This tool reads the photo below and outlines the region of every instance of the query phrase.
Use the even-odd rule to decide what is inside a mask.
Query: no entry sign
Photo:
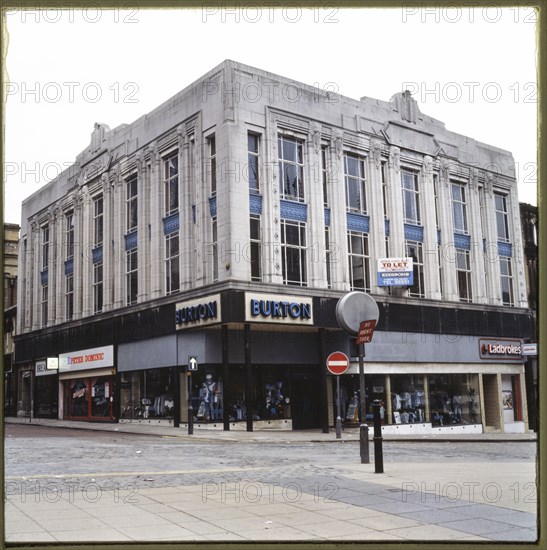
[[[332,353],[328,356],[326,364],[328,369],[330,373],[336,375],[340,375],[345,373],[349,367],[349,360],[346,354],[342,352],[337,351]]]

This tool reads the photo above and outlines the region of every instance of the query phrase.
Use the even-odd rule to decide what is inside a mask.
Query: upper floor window
[[[180,291],[180,280],[179,257],[179,236],[178,232],[176,232],[166,236],[165,241],[166,287],[166,293],[169,294]]]
[[[469,251],[457,249],[456,254],[456,266],[459,297],[460,301],[467,302],[472,302],[472,297],[471,270],[470,265],[470,256]]]
[[[388,219],[388,203],[387,196],[388,192],[387,185],[387,162],[382,160],[381,165],[381,171],[382,193],[382,198],[384,215],[384,219]]]
[[[409,296],[416,297],[425,297],[424,269],[423,256],[423,246],[421,242],[409,241],[405,241],[405,247],[406,257],[411,257],[413,260],[413,284],[409,289]]]
[[[217,189],[216,150],[216,140],[214,135],[211,135],[207,140],[209,151],[210,182],[211,196],[215,196]]]
[[[126,221],[127,219],[126,228],[128,233],[137,227],[138,219],[138,181],[136,173],[126,181]]]
[[[401,170],[403,202],[403,212],[404,222],[407,223],[417,225],[421,223],[421,218],[419,198],[418,175],[414,172],[403,170]]]
[[[357,290],[370,291],[370,276],[368,234],[350,231],[348,233],[348,255],[350,282],[350,286],[351,290]]]
[[[344,156],[344,173],[346,197],[346,205],[348,210],[366,214],[367,210],[365,188],[365,173],[364,160],[356,155],[346,153]]]
[[[439,201],[440,201],[439,194],[439,181],[438,174],[433,174],[433,183],[434,199],[435,213],[436,229],[438,230],[440,229],[439,220],[439,212],[440,208]]]
[[[255,215],[250,215],[250,256],[249,258],[251,266],[251,281],[262,281],[261,251],[261,236],[260,217]]]
[[[103,207],[103,196],[97,198],[93,200],[94,208],[94,242],[95,246],[101,245],[103,242],[103,230],[104,226]]]
[[[499,193],[494,193],[495,202],[496,222],[497,226],[498,240],[506,242],[509,241],[508,209],[507,196]]]
[[[49,257],[49,226],[47,225],[42,228],[42,270],[47,269],[48,265]]]
[[[248,163],[249,185],[249,190],[252,192],[259,192],[260,188],[259,173],[259,136],[256,134],[248,133]]]
[[[179,205],[179,170],[178,153],[175,153],[164,159],[163,163],[164,167],[164,182],[165,204],[165,215],[167,216],[178,211]]]
[[[329,167],[328,165],[327,158],[328,150],[326,146],[321,147],[321,172],[322,182],[323,198],[324,206],[328,207],[329,203],[328,198],[328,171]]]
[[[500,257],[500,279],[502,298],[503,305],[514,306],[513,284],[512,263],[510,257]]]
[[[290,285],[307,286],[306,254],[306,223],[281,220],[282,260],[283,282]]]
[[[286,136],[279,136],[278,141],[279,169],[280,187],[281,198],[303,202],[304,200],[303,163],[303,149],[302,142],[294,138]]]
[[[453,214],[454,232],[468,234],[468,228],[466,206],[466,190],[463,184],[456,183],[452,183],[452,206]]]
[[[66,254],[66,260],[73,258],[74,254],[74,216],[73,212],[69,212],[71,213],[66,214],[65,221],[65,232]]]

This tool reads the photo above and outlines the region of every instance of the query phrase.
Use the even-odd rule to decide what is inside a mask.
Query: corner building
[[[228,429],[289,428],[327,428],[334,423],[334,384],[324,365],[327,355],[336,349],[355,356],[349,337],[338,328],[334,313],[337,300],[351,289],[370,293],[380,305],[380,319],[372,343],[366,345],[365,363],[367,410],[373,398],[382,400],[384,431],[399,433],[526,431],[528,427],[521,339],[529,335],[531,312],[527,307],[517,190],[512,154],[447,130],[443,123],[423,114],[408,92],[396,93],[389,102],[364,97],[357,101],[227,60],[149,114],[114,129],[96,123],[89,146],[78,155],[75,164],[23,202],[16,358],[18,369],[33,370],[35,415],[43,403],[57,403],[56,415],[64,419],[186,424],[190,405],[197,425]],[[413,258],[413,285],[405,287],[382,287],[377,274],[378,259]],[[340,378],[344,422],[357,422],[357,361],[354,356],[350,370]]]

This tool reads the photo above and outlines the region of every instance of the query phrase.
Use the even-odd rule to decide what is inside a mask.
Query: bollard
[[[384,473],[383,464],[383,440],[381,426],[380,410],[381,404],[379,400],[375,400],[372,405],[373,410],[374,428],[374,445],[375,467],[375,473]]]
[[[369,450],[369,439],[368,434],[369,430],[368,425],[364,424],[360,424],[360,449],[361,463],[366,464],[370,463]]]

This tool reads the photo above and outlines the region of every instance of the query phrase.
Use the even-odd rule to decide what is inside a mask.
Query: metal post
[[[192,400],[192,372],[188,371],[189,388],[188,395],[188,435],[193,435],[193,424],[194,420]]]
[[[375,467],[375,473],[384,473],[383,464],[383,440],[382,436],[381,423],[380,410],[381,404],[379,400],[375,400],[372,406],[373,410],[374,424],[374,445]]]
[[[340,392],[340,379],[339,374],[337,377],[336,375],[337,397],[337,410],[336,427],[335,425],[336,433],[336,438],[339,439],[341,438],[341,415]]]
[[[358,344],[359,362],[359,376],[360,398],[360,411],[361,415],[360,436],[360,447],[361,463],[366,464],[370,463],[370,459],[368,433],[368,427],[366,423],[365,385],[364,370],[364,344]]]
[[[251,358],[251,346],[250,337],[251,329],[250,324],[244,324],[244,336],[245,358],[245,395],[246,417],[246,426],[247,432],[253,432],[253,416],[251,392],[252,387],[251,382],[252,373]]]
[[[221,397],[223,410],[223,427],[224,431],[230,431],[229,410],[226,401],[226,397],[228,394],[229,366],[228,341],[228,326],[223,323],[221,330],[222,346],[223,384],[222,386],[223,392]]]
[[[181,408],[181,387],[180,389],[181,381],[181,369],[177,366],[172,368],[172,373],[174,381],[174,404],[175,402],[173,421],[173,425],[176,429],[180,426]]]

